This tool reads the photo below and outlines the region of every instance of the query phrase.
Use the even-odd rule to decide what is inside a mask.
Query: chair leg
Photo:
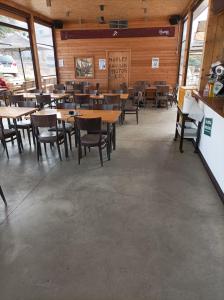
[[[72,133],[68,132],[68,136],[70,148],[71,152],[72,151],[72,147],[71,134]]]
[[[30,128],[27,128],[27,134],[29,142],[30,148],[31,146],[31,141],[30,132]]]
[[[41,147],[39,142],[37,140],[37,159],[39,162],[40,153],[40,149],[41,151],[40,147]]]
[[[61,153],[60,148],[60,146],[58,142],[57,143],[57,147],[60,160],[62,161]]]
[[[136,111],[136,121],[138,125],[138,108]]]
[[[80,143],[78,143],[78,164],[80,164],[80,161],[82,157],[82,148]]]
[[[99,152],[100,158],[101,166],[103,166],[103,162],[102,149],[100,144],[99,148]]]
[[[86,146],[84,146],[84,153],[85,157],[87,154],[86,150]]]
[[[8,148],[7,149],[7,144],[3,139],[3,143],[6,153],[8,159],[9,159]]]
[[[46,144],[47,143],[44,143],[44,147],[45,153],[47,153]]]
[[[2,198],[5,205],[6,206],[7,206],[7,202],[2,189],[0,185],[0,194]]]
[[[35,142],[35,137],[33,127],[31,129],[32,131],[32,135],[33,141],[34,147],[36,143]]]

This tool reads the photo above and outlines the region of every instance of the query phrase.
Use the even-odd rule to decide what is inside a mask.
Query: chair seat
[[[100,140],[100,135],[96,133],[97,134],[92,133],[88,133],[81,137],[81,144],[85,146],[95,146],[99,144]],[[106,137],[102,136],[101,137],[101,144],[105,144],[106,140]]]
[[[45,131],[39,134],[41,135],[38,136],[38,140],[41,142],[51,143],[52,141],[52,143],[57,141],[57,138],[56,131]],[[62,140],[64,136],[62,132],[58,132],[58,137],[61,141]]]
[[[16,135],[16,131],[13,129],[4,129],[4,134],[5,138],[8,138],[13,136]],[[2,139],[2,134],[0,130],[0,139]]]

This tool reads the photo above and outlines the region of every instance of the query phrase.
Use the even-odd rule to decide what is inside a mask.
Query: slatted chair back
[[[51,105],[51,95],[36,95],[36,97],[37,105],[41,108],[43,108],[45,104],[46,105]]]
[[[119,95],[105,95],[104,98],[104,103],[109,105],[113,105],[113,109],[116,110],[120,110],[121,108],[121,100]]]
[[[55,84],[54,87],[54,89],[60,91],[64,91],[65,89],[65,85],[63,84]]]
[[[81,131],[94,132],[101,133],[101,127],[102,119],[100,118],[83,118],[77,117],[76,120],[76,125],[78,130]]]
[[[34,127],[37,128],[48,128],[57,127],[57,116],[56,114],[44,115],[38,115],[32,114],[31,117],[31,121]]]
[[[90,106],[90,96],[88,95],[82,94],[84,95],[75,95],[75,102],[77,106],[77,104],[81,106],[79,107],[84,107],[89,108]]]
[[[13,105],[17,106],[18,105],[18,101],[19,102],[25,101],[25,99],[23,95],[9,95],[9,102],[10,106]]]
[[[34,101],[19,101],[18,103],[18,107],[26,107],[35,108],[36,106],[36,102]]]

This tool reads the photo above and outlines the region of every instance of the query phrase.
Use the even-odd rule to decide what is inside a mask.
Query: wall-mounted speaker
[[[171,25],[177,25],[181,19],[180,15],[172,15],[171,17],[170,15],[169,21]]]
[[[54,20],[53,23],[53,27],[56,29],[63,29],[63,22],[59,20]]]

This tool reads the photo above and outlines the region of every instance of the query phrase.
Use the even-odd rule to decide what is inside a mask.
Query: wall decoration
[[[106,59],[99,59],[99,70],[106,70]]]
[[[155,57],[153,57],[152,60],[152,69],[156,69],[159,68],[159,58]]]
[[[59,59],[58,62],[58,67],[61,68],[59,67],[64,67],[64,59]]]
[[[205,118],[204,127],[204,134],[210,137],[211,137],[212,127],[213,123],[213,119],[211,118]]]
[[[83,79],[86,78],[94,78],[94,58],[92,57],[75,57],[75,78]]]

